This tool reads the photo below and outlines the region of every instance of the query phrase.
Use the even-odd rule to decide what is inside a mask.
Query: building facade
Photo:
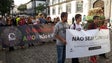
[[[60,13],[63,12],[68,12],[68,19],[71,24],[71,22],[72,18],[76,15],[74,14],[80,13],[78,14],[87,15],[89,8],[89,4],[87,3],[90,3],[86,0],[82,1],[84,0],[57,0],[53,1],[55,0],[50,0],[50,12],[51,10],[50,15],[51,16],[53,17],[51,18],[60,17]]]
[[[28,13],[26,14],[33,15],[37,13],[36,7],[38,7],[40,3],[41,4],[45,4],[46,0],[35,0],[31,1],[30,0],[27,4],[26,2],[27,10],[26,12]]]
[[[53,19],[54,18],[61,15],[59,14],[62,12],[68,12],[68,19],[70,22],[70,24],[73,16],[74,18],[75,14],[80,13],[78,14],[82,14],[82,16],[86,15],[87,17],[89,9],[93,8],[100,7],[103,9],[104,9],[104,14],[107,19],[108,19],[112,16],[111,12],[112,12],[111,8],[112,9],[111,7],[112,3],[111,5],[111,0],[50,0],[50,17],[51,15]]]
[[[16,5],[15,4],[13,10],[12,8],[10,13],[14,15],[18,14],[19,12],[18,8],[17,10],[18,6]]]

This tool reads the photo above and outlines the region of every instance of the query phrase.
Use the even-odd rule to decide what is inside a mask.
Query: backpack
[[[74,26],[73,29],[77,28],[76,27],[75,23],[72,25]]]

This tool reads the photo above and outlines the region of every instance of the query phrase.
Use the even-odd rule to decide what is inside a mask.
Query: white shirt
[[[82,24],[76,24],[75,22],[75,25],[76,26],[74,26],[74,24],[73,23],[70,27],[70,29],[74,29],[74,28],[75,27],[75,29],[75,30],[80,30],[78,29],[82,30],[83,29],[81,25]]]

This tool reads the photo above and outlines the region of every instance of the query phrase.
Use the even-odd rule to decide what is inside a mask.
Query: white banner
[[[67,43],[66,48],[66,58],[71,58],[84,57],[96,55],[104,53],[110,52],[110,45],[109,30],[107,29],[101,29],[100,31],[97,29],[84,31],[84,30],[79,31],[70,29],[67,29],[66,32],[66,39]]]

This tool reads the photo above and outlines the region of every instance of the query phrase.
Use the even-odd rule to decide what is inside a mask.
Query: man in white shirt
[[[82,27],[80,23],[82,18],[83,17],[79,14],[76,14],[75,17],[76,23],[73,23],[70,27],[70,29],[78,30],[78,31],[82,30]]]
[[[82,18],[81,14],[76,14],[75,17],[76,23],[73,23],[70,27],[70,29],[78,30],[78,31],[82,30],[82,27],[80,23],[82,19]],[[79,63],[79,59],[77,58],[72,58],[72,63]]]

